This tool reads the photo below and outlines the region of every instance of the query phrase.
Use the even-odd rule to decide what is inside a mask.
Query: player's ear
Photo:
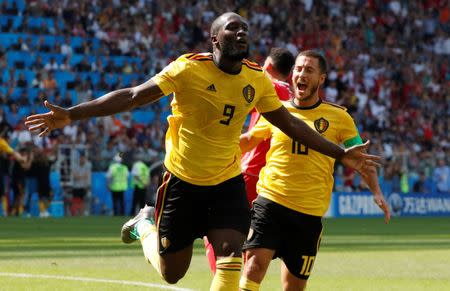
[[[218,40],[217,35],[212,35],[211,38],[211,43],[214,45],[212,46],[217,46]]]
[[[321,83],[318,85],[323,85],[324,81],[325,82],[327,75],[328,74],[321,74],[319,81]]]

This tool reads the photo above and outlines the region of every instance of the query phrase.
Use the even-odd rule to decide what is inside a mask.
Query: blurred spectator
[[[52,56],[47,64],[45,64],[44,69],[48,71],[55,71],[59,69],[59,64],[57,63],[55,58],[53,57]]]
[[[20,123],[24,116],[18,111],[18,107],[15,103],[11,103],[9,107],[9,112],[6,113],[6,120],[10,126],[12,126],[14,129]]]
[[[44,84],[42,79],[41,77],[41,73],[39,72],[37,72],[33,80],[32,81],[31,87],[32,86],[34,88],[38,88],[42,89],[44,88]]]
[[[445,192],[449,193],[450,191],[450,180],[449,182],[450,174],[450,169],[448,165],[446,165],[446,161],[443,158],[438,160],[438,164],[436,168],[434,169],[433,178],[434,182],[436,183],[436,187],[438,192]]]
[[[91,196],[90,190],[91,186],[91,172],[92,166],[90,162],[86,158],[85,154],[80,154],[79,161],[73,170],[73,181],[71,209],[71,215],[73,216],[88,215],[90,212],[90,203],[89,203]]]
[[[430,193],[431,191],[431,186],[424,172],[421,172],[419,176],[419,179],[414,183],[413,188],[413,192],[426,193]]]
[[[51,199],[50,174],[52,160],[51,162],[48,157],[44,151],[38,147],[34,147],[33,151],[34,157],[31,166],[30,171],[30,175],[36,179],[37,183],[37,189],[39,200],[38,202],[39,206],[39,213],[40,217],[47,217],[50,215],[48,210],[50,205]]]
[[[45,66],[42,61],[42,56],[40,55],[38,55],[33,65],[32,64],[32,69],[38,72],[43,69],[44,69],[44,65]]]
[[[116,155],[113,161],[109,167],[106,175],[108,182],[108,186],[110,190],[112,195],[113,207],[113,214],[116,216],[122,216],[125,214],[124,205],[124,193],[128,188],[128,183],[129,171],[127,167],[122,163],[122,159],[120,155]]]
[[[10,216],[21,216],[24,211],[24,202],[26,185],[25,181],[27,173],[31,166],[33,159],[33,154],[29,149],[28,151],[25,147],[21,147],[18,152],[25,159],[21,160],[15,160],[13,163],[11,175],[11,188],[13,191],[13,198],[11,202],[9,213]],[[27,203],[29,208],[30,203]]]
[[[146,201],[147,192],[150,180],[150,175],[149,168],[143,161],[143,157],[136,154],[131,173],[132,175],[132,184],[134,189],[133,194],[133,200],[131,210],[131,215],[135,214],[146,205],[149,201]]]
[[[53,72],[49,72],[46,79],[44,79],[43,84],[43,88],[47,90],[48,94],[53,95],[54,90],[57,88],[57,83],[55,78]]]
[[[66,37],[63,44],[62,44],[60,49],[60,53],[66,56],[66,59],[68,59],[72,56],[73,52],[72,46],[70,44],[70,38],[68,37]]]

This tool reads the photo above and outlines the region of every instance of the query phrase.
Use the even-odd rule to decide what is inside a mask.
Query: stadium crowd
[[[148,165],[162,159],[164,150],[165,119],[170,111],[168,98],[134,112],[90,121],[81,121],[43,138],[33,136],[24,128],[23,118],[32,112],[44,112],[43,101],[47,99],[64,107],[97,97],[108,91],[140,83],[152,76],[182,53],[209,51],[209,30],[212,18],[226,11],[235,11],[250,20],[252,42],[250,59],[261,63],[272,46],[286,47],[295,55],[302,50],[314,48],[322,50],[329,61],[328,79],[321,93],[324,99],[347,107],[359,126],[362,138],[372,140],[371,151],[386,158],[381,174],[382,183],[394,191],[409,192],[450,192],[450,141],[448,133],[450,120],[450,1],[331,0],[327,1],[300,0],[296,1],[216,1],[178,1],[176,6],[169,1],[142,0],[128,1],[90,1],[0,0],[0,133],[17,149],[33,146],[44,150],[50,158],[55,157],[58,144],[89,144],[89,155],[93,171],[106,171],[113,157],[120,152],[126,165],[131,169],[134,155],[139,155]],[[353,191],[362,189],[360,181],[353,171],[337,165],[335,191]],[[6,158],[1,161],[2,175],[8,175]]]

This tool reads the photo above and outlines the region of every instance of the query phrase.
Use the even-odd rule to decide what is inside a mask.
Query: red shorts
[[[246,188],[247,198],[248,201],[250,206],[252,206],[252,202],[256,199],[257,196],[256,185],[260,177],[252,175],[248,175],[244,173],[243,175],[245,183]]]

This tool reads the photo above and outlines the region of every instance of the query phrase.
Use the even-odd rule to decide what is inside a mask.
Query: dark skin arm
[[[43,136],[47,134],[52,130],[57,128],[61,128],[76,120],[86,119],[88,118],[106,116],[122,112],[129,111],[139,106],[157,101],[164,95],[160,88],[151,80],[135,87],[116,90],[106,94],[94,100],[81,103],[68,109],[57,106],[45,101],[45,106],[51,111],[47,113],[32,115],[27,118],[25,123],[31,131],[40,131],[39,136]]]

